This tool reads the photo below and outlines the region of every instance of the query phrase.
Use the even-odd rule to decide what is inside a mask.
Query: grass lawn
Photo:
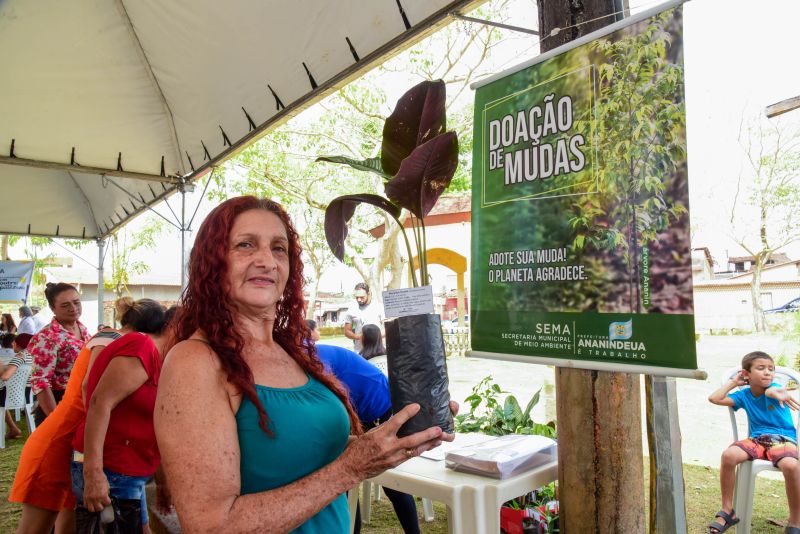
[[[720,508],[718,469],[702,466],[684,465],[684,473],[686,488],[686,508],[688,528],[689,533],[706,532],[706,526],[713,518],[713,514]],[[760,534],[783,533],[783,528],[768,522],[769,518],[784,521],[788,516],[788,507],[782,480],[771,480],[760,476],[756,485],[756,494],[754,500],[754,516],[751,532]],[[361,529],[364,534],[385,534],[402,532],[388,500],[384,497],[378,502],[373,502],[372,522]],[[434,503],[436,521],[429,523],[421,522],[421,532],[428,534],[447,533],[446,508],[440,503]],[[422,504],[418,501],[419,516],[422,517]],[[645,476],[648,477],[648,467],[645,463]],[[645,496],[647,493],[647,480],[645,480]]]
[[[719,508],[718,469],[691,465],[684,465],[684,472],[686,487],[686,502],[689,533],[706,532],[705,527]],[[752,532],[761,534],[778,533],[784,532],[782,528],[768,522],[771,518],[783,521],[788,517],[788,509],[782,480],[775,480],[759,477],[756,487],[754,517]],[[14,475],[24,439],[6,441],[6,449],[0,450],[0,533],[9,533],[15,530],[21,511],[21,506],[6,501]],[[391,533],[401,532],[388,499],[384,497],[378,502],[373,503],[372,521],[361,530],[366,534]],[[422,532],[430,534],[447,533],[446,508],[441,503],[434,503],[436,519],[433,523],[421,522]],[[24,416],[19,424],[26,431]],[[645,463],[645,475],[649,470]],[[421,502],[418,506],[421,515]],[[645,480],[645,495],[646,491],[647,480]]]
[[[14,532],[21,513],[21,506],[15,503],[8,502],[8,495],[13,482],[19,457],[27,434],[27,425],[24,414],[21,412],[21,420],[16,423],[23,431],[23,437],[15,440],[6,440],[5,444],[6,448],[0,450],[0,533],[9,533]]]

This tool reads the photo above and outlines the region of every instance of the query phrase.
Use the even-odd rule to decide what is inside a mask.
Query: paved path
[[[743,355],[753,350],[763,350],[776,357],[786,353],[791,364],[796,349],[777,336],[703,336],[698,343],[698,366],[707,371],[709,378],[704,381],[685,379],[677,379],[680,427],[683,440],[683,462],[718,467],[721,452],[730,444],[732,438],[727,409],[710,404],[706,398],[719,384],[723,373],[740,362]],[[554,383],[554,371],[551,367],[533,364],[464,358],[448,360],[452,399],[462,401],[471,392],[472,386],[489,374],[504,389],[515,395],[524,407],[538,389]],[[542,395],[542,399],[534,411],[534,421],[545,422],[555,417],[555,409],[553,387],[546,387]],[[642,400],[642,418],[644,423],[644,400]],[[646,433],[643,426],[643,436],[646,441]]]
[[[685,379],[677,379],[680,427],[682,438],[683,462],[718,467],[721,452],[730,444],[732,438],[727,409],[710,404],[707,400],[708,395],[719,386],[723,372],[739,364],[743,355],[754,350],[762,350],[776,357],[786,354],[790,365],[798,351],[798,346],[786,342],[778,335],[714,336],[703,335],[697,344],[698,356],[698,366],[707,371],[709,378],[704,381]],[[462,403],[462,410],[466,410],[463,400],[471,393],[472,387],[487,375],[492,375],[493,381],[515,396],[523,408],[539,388],[544,388],[540,402],[534,410],[534,420],[543,423],[555,418],[554,381],[554,369],[548,366],[472,358],[450,358],[448,362],[451,398]],[[345,338],[322,341],[349,347]],[[642,410],[644,449],[647,452],[646,435],[644,427],[644,401],[642,400]]]

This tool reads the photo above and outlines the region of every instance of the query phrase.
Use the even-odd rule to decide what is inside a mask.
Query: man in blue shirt
[[[388,381],[383,372],[356,353],[345,348],[335,346],[318,344],[316,347],[318,356],[328,371],[332,372],[347,388],[354,407],[366,431],[388,420],[392,414],[392,409]],[[405,534],[416,534],[420,532],[415,500],[411,495],[383,487],[384,492],[392,503]],[[360,533],[360,509],[357,509],[354,533]],[[314,332],[316,324],[311,328]]]

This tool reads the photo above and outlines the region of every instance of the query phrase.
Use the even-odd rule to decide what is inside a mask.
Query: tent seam
[[[117,5],[122,15],[132,37],[148,75],[156,89],[163,107],[166,112],[171,136],[173,142],[177,163],[182,175],[187,174],[182,157],[182,148],[178,138],[173,112],[156,77],[151,65],[126,9],[123,0],[117,0]]]
[[[70,177],[73,183],[80,193],[90,213],[92,220],[94,223],[96,232],[99,236],[102,232],[93,210],[91,203],[88,198],[85,192],[78,182],[70,170],[66,172]]]

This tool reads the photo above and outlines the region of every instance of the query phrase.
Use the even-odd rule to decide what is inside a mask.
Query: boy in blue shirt
[[[770,461],[783,472],[790,513],[786,534],[800,534],[800,462],[798,456],[796,428],[790,411],[800,409],[800,403],[786,390],[774,381],[775,365],[772,357],[760,350],[746,354],[742,361],[742,370],[732,379],[709,396],[709,401],[716,405],[732,407],[736,410],[743,408],[747,414],[749,425],[749,438],[732,443],[722,454],[720,471],[722,508],[707,529],[710,534],[725,532],[740,521],[733,509],[733,498],[735,483],[735,469],[741,462],[763,459]]]

